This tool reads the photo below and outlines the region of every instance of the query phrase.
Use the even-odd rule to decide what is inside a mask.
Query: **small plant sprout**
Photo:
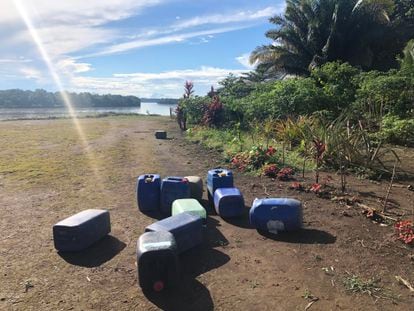
[[[305,299],[312,300],[310,301],[315,301],[319,300],[319,298],[312,294],[309,289],[305,289],[305,291],[302,297]]]

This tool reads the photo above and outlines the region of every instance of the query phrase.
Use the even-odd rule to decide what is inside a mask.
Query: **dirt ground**
[[[318,197],[314,194],[288,190],[290,183],[235,173],[235,183],[242,191],[249,206],[255,197],[286,196],[302,200],[304,208],[304,231],[282,236],[263,236],[249,226],[247,219],[248,205],[245,218],[229,223],[210,211],[203,245],[181,255],[183,274],[182,286],[173,293],[162,296],[145,296],[138,286],[135,262],[136,242],[145,227],[155,220],[138,212],[135,194],[136,177],[141,174],[157,172],[163,175],[198,175],[204,178],[208,169],[224,165],[219,154],[186,142],[173,121],[158,117],[109,117],[79,120],[89,147],[79,140],[76,129],[70,120],[49,120],[0,122],[0,272],[0,310],[284,310],[402,310],[413,310],[414,296],[394,278],[398,275],[414,284],[414,251],[395,239],[392,226],[382,226],[367,219],[359,207],[348,207],[340,203]],[[104,208],[111,212],[112,233],[82,254],[58,254],[53,246],[52,225],[72,214],[88,208]],[[388,185],[349,177],[348,191],[370,206],[379,208]],[[391,191],[390,212],[411,219],[414,193],[404,186],[411,181],[402,181]],[[371,279],[376,281],[374,285],[364,288],[372,294],[348,291],[351,278],[356,285]],[[158,129],[168,129],[169,140],[156,140],[153,133]],[[339,177],[332,173],[332,186],[339,186]],[[308,183],[313,176],[308,172]]]

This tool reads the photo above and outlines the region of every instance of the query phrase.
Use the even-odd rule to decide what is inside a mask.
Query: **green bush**
[[[291,79],[283,80],[265,84],[264,87],[258,88],[247,96],[239,100],[235,100],[231,101],[232,107],[231,111],[237,115],[242,117],[243,121],[263,121],[270,117],[276,119],[285,119],[289,117],[296,117],[300,115],[308,115],[313,113],[326,107],[326,97],[320,87],[319,89],[311,78],[293,78]]]
[[[315,81],[316,85],[322,89],[327,101],[327,104],[324,108],[329,111],[333,112],[336,116],[355,101],[355,97],[359,82],[360,72],[357,68],[353,67],[347,63],[336,62],[332,62],[324,65],[319,68],[315,68],[311,73],[311,78]]]
[[[414,146],[414,119],[401,119],[394,115],[388,115],[383,118],[382,123],[382,128],[379,134],[380,138],[381,138],[390,143],[405,145]]]
[[[361,113],[363,115],[369,119],[374,118],[380,119],[381,115],[389,113],[402,117],[406,117],[412,113],[414,108],[414,99],[413,78],[410,76],[398,71],[392,70],[391,72],[383,73],[372,71],[361,75],[361,81],[360,86],[357,92],[357,96],[355,106]]]
[[[187,122],[191,124],[201,124],[204,114],[204,113],[207,108],[208,104],[211,99],[208,97],[202,97],[197,96],[193,97],[180,99],[179,104],[179,106],[183,108],[186,114],[187,118]]]

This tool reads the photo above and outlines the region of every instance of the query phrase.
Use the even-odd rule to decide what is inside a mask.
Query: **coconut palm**
[[[270,45],[259,46],[252,53],[250,59],[252,63],[257,62],[272,72],[285,72],[300,75],[307,75],[312,68],[329,61],[340,60],[347,61],[354,65],[367,69],[375,68],[375,44],[384,35],[389,23],[389,14],[393,8],[393,0],[287,0],[286,12],[281,16],[272,17],[269,21],[279,27],[266,32],[266,36],[273,41]]]

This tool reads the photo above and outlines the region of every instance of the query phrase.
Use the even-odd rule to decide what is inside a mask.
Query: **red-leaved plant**
[[[301,191],[305,190],[304,189],[303,185],[299,182],[293,182],[290,187],[290,189]]]
[[[193,87],[194,89],[194,85],[193,82],[189,81],[186,81],[184,87],[184,93],[183,97],[186,98],[190,98],[194,92]]]
[[[266,151],[266,155],[270,157],[271,156],[272,156],[276,153],[276,149],[274,147],[270,146],[269,146]]]
[[[294,172],[292,168],[286,167],[280,170],[277,175],[277,178],[282,181],[287,181],[292,179],[294,174]]]
[[[319,193],[322,187],[322,185],[317,183],[313,184],[309,190],[312,192],[316,193],[317,194]]]
[[[275,177],[279,170],[276,165],[272,164],[273,160],[275,160],[271,158],[276,154],[276,149],[271,146],[266,148],[260,145],[258,146],[252,146],[249,151],[241,152],[236,154],[232,157],[231,162],[233,166],[242,170],[252,171],[254,170],[261,169],[265,175],[271,177]],[[266,174],[265,170],[268,170],[268,174]],[[265,164],[268,163],[268,165]]]
[[[314,156],[316,161],[315,180],[315,181],[318,185],[319,181],[319,169],[321,165],[324,153],[325,153],[326,149],[326,145],[322,140],[318,139],[314,139],[313,142]]]
[[[276,178],[279,171],[279,169],[276,164],[268,164],[263,167],[263,172],[265,176],[272,178]]]
[[[395,224],[396,233],[397,235],[397,239],[402,241],[406,244],[412,244],[414,240],[414,231],[413,222],[409,220],[404,220],[406,221],[400,221]]]
[[[249,157],[244,153],[237,153],[231,160],[231,164],[236,168],[244,172],[249,164]]]
[[[219,96],[215,95],[205,111],[202,121],[203,124],[210,127],[214,127],[219,125],[221,121],[223,112],[223,105],[221,101],[220,100]]]

